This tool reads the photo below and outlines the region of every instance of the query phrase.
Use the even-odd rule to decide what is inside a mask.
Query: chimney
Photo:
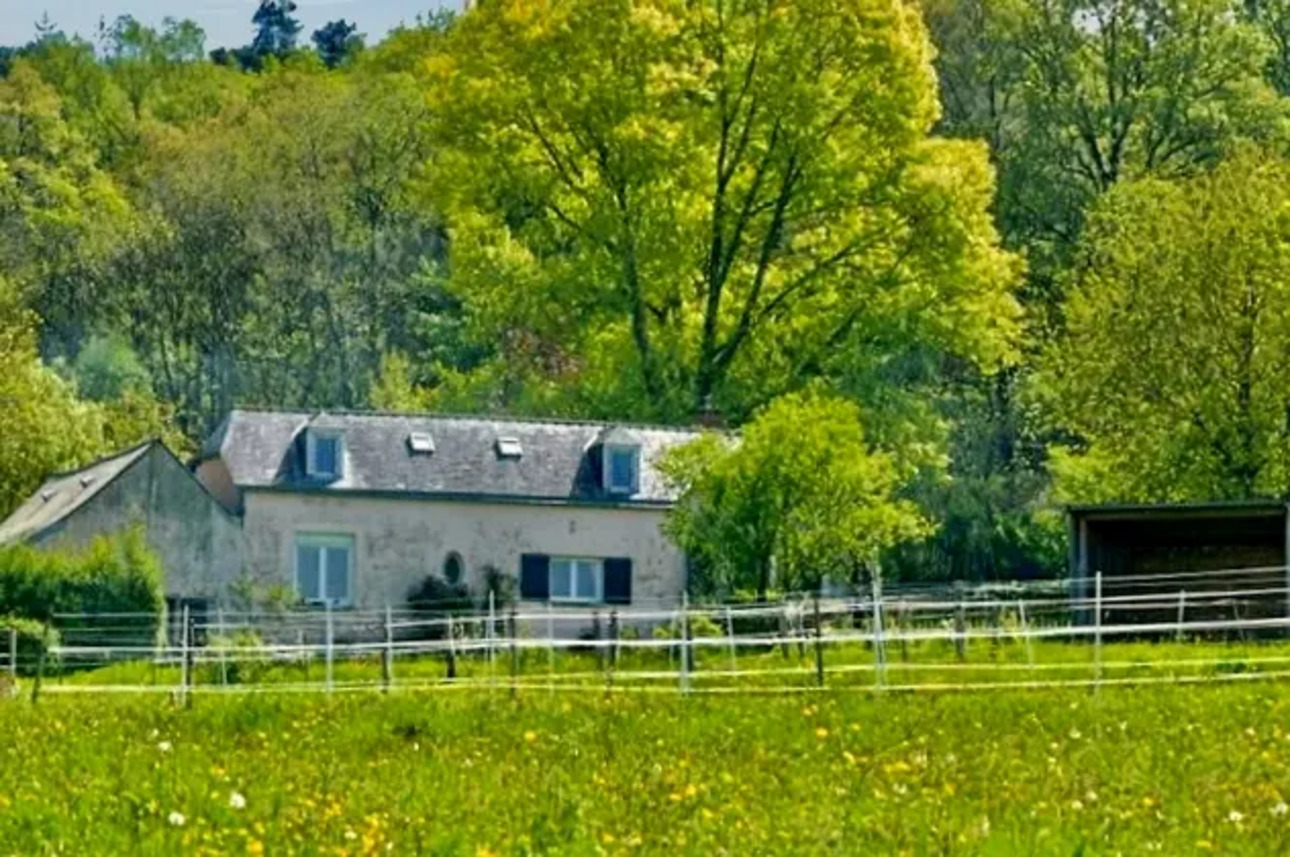
[[[697,422],[700,427],[711,430],[721,430],[725,429],[725,422],[721,415],[716,409],[713,404],[711,394],[704,396],[702,405],[697,415]]]

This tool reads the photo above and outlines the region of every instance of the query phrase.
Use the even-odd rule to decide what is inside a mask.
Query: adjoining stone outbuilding
[[[150,548],[156,552],[163,566],[165,594],[172,609],[186,602],[200,610],[210,600],[224,596],[241,571],[241,525],[160,441],[152,440],[74,471],[54,474],[0,526],[0,544],[23,542],[38,546],[82,546],[97,537],[141,525]]]

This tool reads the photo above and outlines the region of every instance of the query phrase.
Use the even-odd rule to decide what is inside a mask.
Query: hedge
[[[0,616],[44,622],[51,621],[56,614],[140,614],[128,624],[138,627],[137,639],[151,641],[157,638],[164,609],[161,566],[156,556],[147,546],[141,530],[133,527],[116,535],[99,537],[82,549],[41,549],[21,544],[0,548]],[[69,621],[58,621],[60,627],[68,627]],[[123,622],[114,619],[113,624],[119,627]]]

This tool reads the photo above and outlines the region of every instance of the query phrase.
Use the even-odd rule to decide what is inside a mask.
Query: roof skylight
[[[410,451],[414,454],[428,455],[435,453],[435,446],[433,438],[431,434],[423,432],[414,432],[409,434],[407,441]]]

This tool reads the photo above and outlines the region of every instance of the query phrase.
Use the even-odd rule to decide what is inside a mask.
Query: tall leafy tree
[[[989,139],[1000,167],[999,211],[1004,232],[1011,242],[1028,249],[1036,275],[1031,284],[1051,306],[1052,274],[1077,239],[1084,208],[1119,181],[1148,175],[1181,176],[1214,165],[1244,140],[1285,140],[1287,111],[1263,77],[1272,49],[1269,39],[1229,0],[926,0],[927,16],[942,49],[938,62],[948,130]]]
[[[1071,279],[1064,334],[1044,353],[1035,389],[1049,419],[1069,440],[1054,451],[1054,467],[1062,496],[1085,501],[1220,499],[1284,496],[1290,489],[1290,223],[1290,166],[1281,158],[1248,154],[1204,175],[1184,181],[1144,180],[1119,188],[1098,205],[1091,217]]]
[[[997,364],[1013,347],[1015,259],[998,248],[989,212],[993,180],[980,145],[929,138],[937,113],[930,47],[916,12],[890,0],[811,0],[799,3],[725,2],[512,2],[482,4],[451,29],[445,54],[431,61],[430,91],[441,148],[433,162],[432,185],[451,213],[453,248],[450,285],[520,385],[516,406],[686,419],[710,402],[736,418],[812,376],[850,376],[858,389],[875,369],[913,355],[952,354],[982,365]]]

